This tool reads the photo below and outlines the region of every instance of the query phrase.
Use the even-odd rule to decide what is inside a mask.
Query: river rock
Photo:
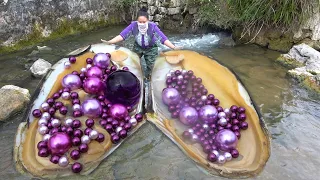
[[[157,10],[157,7],[153,6],[149,6],[148,12],[150,15],[154,15]]]
[[[31,67],[30,69],[32,73],[35,77],[41,77],[47,73],[52,66],[51,63],[48,62],[43,59],[38,59]]]
[[[173,15],[181,13],[180,12],[180,7],[176,7],[174,8],[168,8],[168,15]]]
[[[153,20],[156,21],[160,21],[161,20],[163,16],[159,14],[157,14],[155,15]]]
[[[160,6],[159,11],[161,15],[166,15],[167,13],[167,9],[165,7],[161,7]]]
[[[296,68],[288,71],[288,74],[293,78],[298,81],[299,85],[300,84],[306,88],[318,93],[320,93],[320,74],[315,75],[308,72],[306,68],[307,67],[299,67],[301,68]]]
[[[53,49],[47,46],[37,46],[38,50],[41,51],[50,51]]]
[[[1,96],[0,97],[0,121],[4,121],[11,117],[22,110],[30,100],[30,97],[29,90],[25,89],[12,85],[6,85],[1,88],[0,91]]]

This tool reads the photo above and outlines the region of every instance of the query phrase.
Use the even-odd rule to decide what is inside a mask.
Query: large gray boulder
[[[43,59],[38,59],[31,67],[30,69],[32,73],[35,77],[41,77],[47,73],[50,69],[52,67],[51,63],[48,62]]]

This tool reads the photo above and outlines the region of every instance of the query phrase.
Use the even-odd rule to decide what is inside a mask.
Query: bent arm
[[[174,49],[177,47],[171,43],[165,35],[159,28],[158,26],[155,26],[155,33],[158,40],[163,44],[172,49]]]
[[[122,41],[127,39],[128,38],[132,35],[133,27],[133,23],[132,23],[128,26],[121,32],[120,33],[120,34],[107,42],[110,44],[114,44]]]
[[[120,35],[117,36],[107,42],[110,44],[114,44],[120,42],[124,40],[122,36]]]

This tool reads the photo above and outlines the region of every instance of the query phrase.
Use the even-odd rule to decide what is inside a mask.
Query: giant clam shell
[[[114,62],[112,63],[121,68],[125,66],[129,68],[131,72],[137,76],[141,83],[141,89],[143,89],[143,75],[141,69],[139,57],[128,49],[122,47],[116,50],[115,46],[103,44],[96,44],[91,46],[85,47],[71,53],[68,55],[82,54],[77,57],[77,62],[72,65],[70,69],[64,69],[64,64],[69,58],[64,58],[55,64],[47,75],[39,93],[31,105],[29,113],[24,119],[30,123],[25,122],[21,123],[17,131],[14,149],[14,157],[17,170],[24,174],[31,177],[48,178],[54,178],[66,176],[75,174],[71,170],[71,165],[74,161],[69,157],[70,164],[65,168],[59,166],[50,162],[48,158],[42,158],[37,155],[37,143],[43,139],[37,130],[38,124],[38,119],[35,119],[32,115],[32,110],[41,108],[39,107],[45,100],[62,87],[61,81],[64,76],[75,70],[79,72],[81,68],[86,66],[86,59],[90,57],[91,59],[97,53],[111,53],[112,57],[120,56],[122,60],[119,62]],[[86,175],[93,171],[100,163],[104,159],[120,146],[123,141],[115,145],[111,142],[109,133],[101,127],[98,122],[99,118],[96,119],[95,128],[97,130],[105,135],[105,140],[102,144],[93,140],[89,145],[89,151],[81,155],[81,158],[77,162],[83,163],[83,169],[80,174]],[[141,95],[139,103],[131,113],[131,115],[138,113],[142,111],[143,91],[141,91]],[[143,120],[128,133],[128,137],[138,130],[145,122],[145,120]],[[81,101],[89,95],[83,91],[79,91],[80,101]],[[83,117],[75,118],[81,120],[83,125],[87,118],[83,116]]]
[[[270,138],[266,128],[248,93],[242,84],[230,70],[220,64],[216,61],[192,51],[172,51],[164,53],[166,56],[184,54],[184,60],[177,64],[169,64],[164,57],[158,57],[155,63],[152,75],[151,86],[153,103],[152,107],[155,112],[147,114],[147,119],[154,124],[163,132],[188,156],[201,168],[213,175],[218,175],[231,178],[237,178],[253,176],[258,174],[263,168],[270,156]],[[214,94],[220,101],[220,106],[227,108],[234,104],[246,108],[247,121],[250,127],[245,131],[241,131],[241,137],[237,146],[240,156],[222,165],[212,163],[207,160],[207,156],[203,151],[201,145],[197,144],[189,144],[182,139],[182,132],[188,128],[177,119],[172,119],[167,107],[162,101],[161,97],[162,91],[166,86],[166,74],[172,69],[176,70],[181,69],[192,70],[196,76],[202,78],[203,84],[211,94]]]

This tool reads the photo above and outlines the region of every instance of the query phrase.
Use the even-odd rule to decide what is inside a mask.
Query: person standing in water
[[[138,13],[137,21],[134,21],[122,31],[119,35],[108,41],[105,41],[109,44],[114,44],[120,42],[129,38],[130,36],[134,36],[135,40],[133,51],[138,54],[141,59],[143,55],[146,63],[145,77],[147,80],[150,79],[151,74],[154,64],[155,60],[158,55],[158,47],[160,43],[163,44],[172,49],[180,49],[171,43],[165,35],[154,22],[149,21],[149,16],[147,12],[147,8],[143,7]]]

